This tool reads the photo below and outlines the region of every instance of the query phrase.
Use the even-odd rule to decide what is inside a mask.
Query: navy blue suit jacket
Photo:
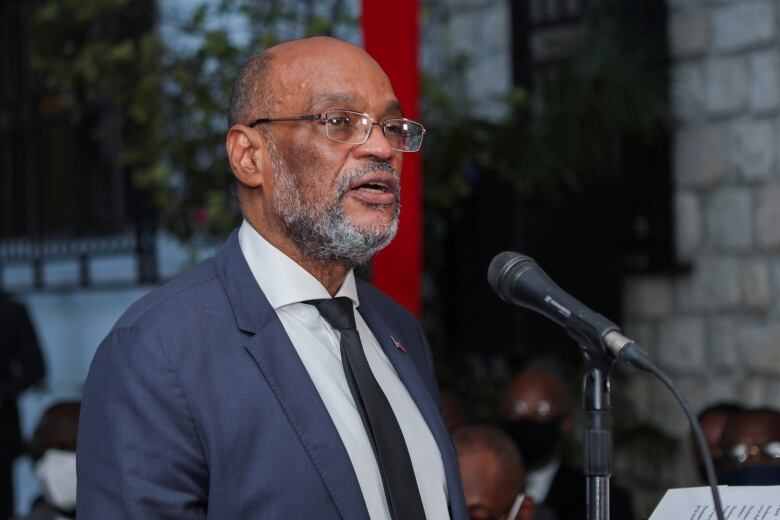
[[[368,514],[352,464],[329,414],[277,316],[257,284],[243,256],[235,231],[215,257],[157,289],[130,307],[101,344],[91,365],[84,392],[78,440],[78,520],[153,519],[368,519]],[[467,519],[456,456],[440,414],[437,388],[429,349],[416,318],[366,282],[358,282],[359,310],[386,353],[426,421],[438,445],[444,464],[452,518]],[[405,354],[394,346],[392,337],[404,344]]]

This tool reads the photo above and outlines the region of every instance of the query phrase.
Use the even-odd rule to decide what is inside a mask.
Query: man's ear
[[[234,175],[239,183],[249,188],[257,188],[263,186],[268,168],[267,146],[264,137],[258,132],[248,126],[237,124],[229,129],[226,140],[226,148],[229,162]]]

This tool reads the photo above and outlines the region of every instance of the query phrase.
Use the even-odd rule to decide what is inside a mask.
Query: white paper
[[[724,511],[724,518],[728,520],[780,520],[780,486],[719,486],[720,496]],[[717,520],[714,509],[711,492],[709,487],[669,489],[649,519],[650,520]]]

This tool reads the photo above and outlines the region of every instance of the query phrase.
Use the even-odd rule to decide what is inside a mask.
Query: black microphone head
[[[511,286],[514,282],[514,276],[508,276],[518,270],[538,265],[532,258],[515,252],[505,251],[495,256],[489,266],[487,275],[489,284],[502,300],[509,302],[511,301]]]

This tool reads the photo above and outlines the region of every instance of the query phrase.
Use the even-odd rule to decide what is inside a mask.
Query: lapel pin
[[[400,352],[405,353],[406,353],[406,350],[402,343],[391,336],[391,338],[395,346]]]

